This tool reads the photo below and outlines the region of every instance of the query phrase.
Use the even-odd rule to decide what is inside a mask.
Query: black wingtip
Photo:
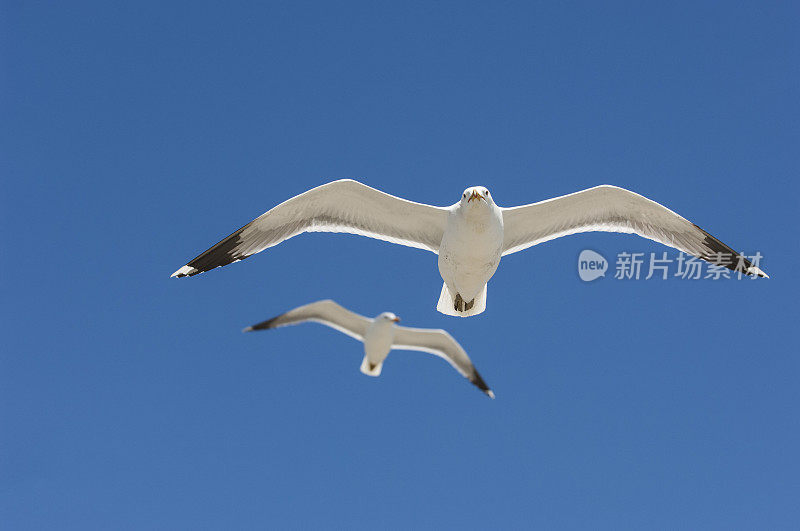
[[[250,326],[246,327],[242,332],[248,332],[267,329],[274,328],[273,324],[280,316],[275,317],[257,324]]]
[[[694,223],[692,225],[697,229],[702,232],[705,237],[703,244],[709,249],[708,253],[699,257],[715,265],[720,265],[729,269],[735,272],[739,272],[749,276],[770,278],[762,271],[753,265],[749,259],[738,253],[715,237]]]
[[[470,379],[471,382],[481,390],[488,396],[493,399],[495,398],[494,392],[490,389],[481,376],[475,369],[472,376]]]
[[[194,269],[186,275],[191,276],[233,263],[243,260],[249,256],[244,254],[238,248],[241,243],[241,234],[246,226],[233,233],[187,263],[186,267]]]

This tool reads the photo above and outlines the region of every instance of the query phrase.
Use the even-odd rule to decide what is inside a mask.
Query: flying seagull
[[[376,377],[380,375],[384,361],[392,349],[421,351],[433,354],[444,359],[460,373],[490,397],[494,399],[494,395],[475,368],[464,349],[445,330],[413,328],[396,325],[401,320],[392,312],[385,312],[372,319],[355,313],[330,300],[322,300],[299,307],[281,315],[244,329],[244,332],[274,328],[311,321],[326,325],[363,342],[365,354],[360,369],[363,374]]]
[[[353,180],[338,180],[311,189],[276,206],[213,246],[173,273],[173,277],[190,276],[241,260],[303,232],[347,232],[427,250],[438,254],[438,269],[444,281],[437,307],[441,313],[465,317],[481,313],[485,310],[487,283],[498,267],[501,257],[556,238],[576,233],[595,231],[633,233],[672,247],[718,265],[753,276],[768,277],[765,273],[744,257],[696,225],[658,203],[623,188],[604,185],[529,205],[507,208],[498,207],[488,190],[481,186],[467,188],[457,203],[448,207],[439,207],[413,202],[390,195]]]

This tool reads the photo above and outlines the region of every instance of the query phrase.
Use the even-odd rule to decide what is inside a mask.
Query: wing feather
[[[326,325],[360,341],[363,341],[367,329],[372,320],[346,309],[332,300],[323,300],[301,306],[283,314],[244,329],[245,332],[268,329],[298,324],[310,321]]]
[[[438,253],[447,220],[448,209],[413,202],[390,195],[353,180],[337,180],[309,190],[278,205],[222,240],[173,273],[174,277],[191,276],[241,260],[303,232],[341,232],[365,236]]]
[[[396,326],[393,348],[426,352],[444,359],[463,376],[467,378],[475,385],[493,399],[494,394],[475,368],[466,352],[454,338],[444,330],[438,329],[424,329]]]
[[[698,226],[656,202],[626,189],[608,185],[603,185],[541,202],[517,207],[503,209],[504,229],[505,233],[503,255],[514,253],[540,243],[571,234],[596,231],[636,234],[669,246],[715,264],[748,274],[766,277],[766,274],[744,257]]]

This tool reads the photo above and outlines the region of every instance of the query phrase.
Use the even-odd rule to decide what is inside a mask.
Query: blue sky
[[[793,3],[439,3],[130,3],[88,2],[53,4],[7,1],[0,6],[0,226],[6,251],[0,269],[3,309],[0,365],[0,519],[11,529],[432,528],[795,528],[800,517],[797,312],[798,212],[798,6]],[[467,185],[486,185],[501,206],[532,202],[606,183],[627,187],[665,204],[740,251],[762,253],[770,281],[578,280],[576,258],[587,247],[612,259],[619,252],[662,252],[653,242],[624,235],[588,234],[561,239],[505,258],[489,285],[487,313],[472,319],[449,318],[434,311],[441,284],[433,254],[354,236],[306,234],[241,263],[186,280],[168,275],[210,245],[279,202],[329,180],[348,177],[412,200],[449,206]],[[447,328],[464,346],[498,398],[490,401],[439,360],[417,353],[392,353],[377,380],[360,375],[361,346],[317,324],[247,335],[240,328],[319,298],[331,298],[366,315],[392,310],[412,326]]]

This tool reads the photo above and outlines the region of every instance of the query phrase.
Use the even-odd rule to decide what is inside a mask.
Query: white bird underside
[[[494,395],[475,368],[467,354],[457,341],[445,331],[440,329],[425,329],[404,327],[391,323],[394,333],[391,343],[391,349],[420,351],[432,354],[445,360],[463,376],[493,399]],[[330,300],[321,300],[297,308],[273,318],[243,329],[246,332],[299,324],[305,322],[315,322],[328,326],[362,342],[369,342],[368,333],[375,320],[355,313]],[[362,372],[376,376],[380,373],[380,369],[366,368],[362,364]]]

